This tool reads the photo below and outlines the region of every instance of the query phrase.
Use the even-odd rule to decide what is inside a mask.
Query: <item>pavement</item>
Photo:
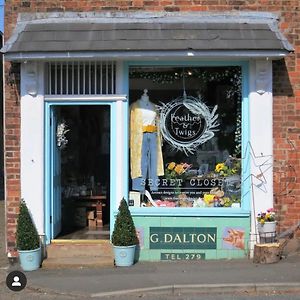
[[[300,254],[295,254],[273,264],[255,264],[250,260],[246,259],[201,261],[191,262],[187,261],[165,262],[140,262],[131,267],[112,267],[77,269],[61,269],[51,270],[42,268],[32,272],[24,272],[28,280],[26,289],[42,293],[69,296],[75,299],[116,297],[125,295],[166,294],[204,293],[247,292],[276,292],[291,291],[300,295]],[[19,266],[10,266],[6,271],[17,270]]]
[[[137,299],[146,295],[161,295],[229,293],[242,292],[252,293],[265,292],[276,292],[281,293],[285,291],[294,293],[300,297],[300,252],[296,252],[273,264],[255,264],[249,259],[215,260],[187,261],[139,262],[131,267],[115,267],[64,269],[41,269],[31,272],[24,272],[27,278],[27,285],[21,297],[17,298],[15,292],[11,292],[6,286],[5,282],[7,274],[14,270],[21,270],[18,265],[8,265],[7,260],[3,260],[3,253],[0,254],[0,283],[1,299],[86,299],[129,299],[129,295]],[[0,236],[3,237],[3,228]]]

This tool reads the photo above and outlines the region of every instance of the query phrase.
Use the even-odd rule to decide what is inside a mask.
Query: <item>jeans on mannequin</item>
[[[158,182],[157,169],[157,132],[144,132],[143,135],[142,147],[141,164],[141,170],[142,176],[137,178],[132,178],[132,189],[138,191],[142,193],[145,191],[146,179],[150,180],[151,184],[149,186],[151,191],[157,191],[158,189],[157,180]]]

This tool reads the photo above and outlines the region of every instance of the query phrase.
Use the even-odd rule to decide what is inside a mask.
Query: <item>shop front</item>
[[[133,14],[130,19],[127,14],[105,15],[83,14],[80,22],[70,14],[52,22],[51,15],[24,17],[20,16],[15,33],[5,47],[6,59],[21,64],[21,184],[22,196],[30,208],[40,234],[45,236],[45,242],[49,244],[58,239],[109,239],[120,200],[124,197],[128,201],[138,233],[140,243],[138,256],[140,260],[195,260],[246,257],[257,240],[255,216],[258,212],[273,206],[272,129],[272,61],[288,54],[292,49],[274,25],[274,17],[269,14],[240,13],[239,20],[232,15],[201,16],[197,14]]]
[[[129,85],[129,116],[130,156],[129,203],[132,207],[141,242],[140,258],[144,260],[191,260],[236,257],[243,257],[247,254],[250,226],[250,195],[247,187],[250,170],[242,172],[245,162],[242,154],[249,143],[249,128],[243,115],[249,108],[247,92],[248,64],[244,62],[208,62],[146,63],[128,63]],[[148,88],[141,91],[141,87]]]

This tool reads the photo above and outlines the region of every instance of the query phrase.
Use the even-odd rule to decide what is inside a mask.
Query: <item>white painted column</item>
[[[121,200],[124,195],[123,188],[123,174],[124,164],[127,162],[123,160],[124,147],[123,130],[122,126],[123,122],[123,116],[122,101],[117,101],[116,104],[116,120],[115,124],[112,125],[117,127],[116,128],[116,139],[115,143],[116,151],[116,177],[115,181],[116,183],[115,190],[116,188],[115,196],[116,194],[116,204],[115,209],[117,209]]]
[[[254,60],[250,62],[250,81],[249,110],[250,130],[249,159],[251,163],[251,217],[250,254],[253,254],[253,248],[256,241],[257,228],[256,227],[256,217],[259,212],[264,211],[273,206],[273,106],[272,83],[272,61],[264,59],[265,60]]]
[[[43,152],[44,146],[44,65],[41,63],[31,62],[21,63],[21,196],[26,202],[31,213],[39,234],[44,234],[44,156]]]
[[[124,113],[125,105],[128,104],[124,101],[120,100],[116,102],[116,121],[114,125],[116,128],[116,142],[115,146],[117,147],[117,159],[116,164],[117,168],[116,172],[117,176],[116,181],[116,203],[115,210],[117,210],[119,206],[121,199],[125,196],[124,177],[124,172],[126,168],[125,164],[128,162],[124,158],[124,154],[126,151],[125,147],[124,124],[125,120],[124,119]],[[123,62],[119,60],[116,64],[116,94],[125,94],[128,92],[124,90]]]

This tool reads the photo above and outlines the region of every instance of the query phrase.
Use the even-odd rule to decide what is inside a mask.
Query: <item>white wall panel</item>
[[[43,64],[31,63],[22,63],[21,68],[21,197],[26,201],[38,230],[39,234],[44,234],[44,158],[43,154],[44,144],[44,93]],[[35,90],[37,87],[37,92],[35,96]],[[33,96],[29,95],[28,92],[32,94]]]
[[[264,211],[273,206],[273,120],[273,106],[272,83],[272,61],[266,60],[254,60],[250,62],[250,87],[249,103],[250,109],[249,113],[250,125],[250,147],[251,145],[249,156],[251,163],[251,181],[252,189],[251,202],[252,212],[251,225],[252,239],[255,239],[255,234],[257,234],[256,223],[255,217],[259,212]]]

